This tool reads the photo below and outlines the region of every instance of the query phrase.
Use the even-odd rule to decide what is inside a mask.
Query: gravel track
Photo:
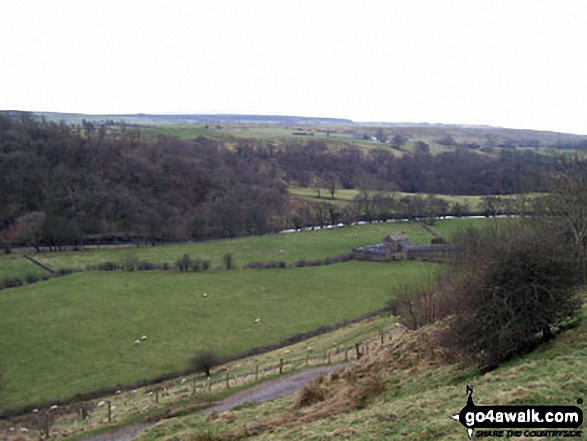
[[[272,380],[234,394],[226,398],[222,401],[210,407],[193,414],[207,414],[224,412],[244,403],[251,402],[255,403],[267,401],[293,394],[307,385],[313,380],[320,376],[336,370],[342,369],[347,364],[338,364],[305,370],[289,376]],[[83,441],[128,441],[132,439],[142,431],[155,424],[153,423],[142,423],[124,427],[113,432],[87,438]]]

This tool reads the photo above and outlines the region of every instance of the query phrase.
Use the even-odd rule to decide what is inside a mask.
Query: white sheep
[[[140,340],[135,340],[133,343],[133,345],[139,345],[140,344]]]
[[[313,352],[314,350],[315,349],[311,346],[308,346],[307,348],[307,352]]]
[[[261,320],[260,318],[256,318],[254,321],[255,326],[256,325],[260,325]]]
[[[144,335],[140,337],[140,341],[145,341],[147,340],[147,336],[145,335]]]
[[[57,405],[53,405],[48,409],[50,410],[54,410],[58,408],[58,407]]]
[[[203,293],[202,296],[203,298],[207,298],[208,296],[208,294],[207,293]]]
[[[103,407],[105,405],[105,401],[100,401],[97,405],[97,407]]]

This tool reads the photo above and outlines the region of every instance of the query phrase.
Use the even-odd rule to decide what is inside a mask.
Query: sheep
[[[133,345],[139,345],[140,344],[140,340],[135,340],[133,343]]]
[[[287,349],[283,352],[286,354],[291,354],[292,351],[288,349]]]
[[[147,336],[145,335],[144,335],[140,337],[140,341],[145,341],[147,340]]]
[[[54,410],[58,408],[58,407],[57,405],[53,405],[48,409],[50,410]]]
[[[307,352],[313,352],[314,350],[315,349],[311,346],[308,346],[307,348]]]
[[[97,407],[103,407],[105,405],[105,401],[100,401],[97,405]]]
[[[208,294],[207,293],[203,293],[202,296],[204,299],[208,297]]]
[[[260,325],[261,320],[260,318],[256,318],[254,321],[255,326],[256,325]]]

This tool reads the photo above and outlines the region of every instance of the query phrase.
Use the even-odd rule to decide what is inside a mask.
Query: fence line
[[[269,376],[279,376],[293,371],[311,367],[348,362],[367,355],[377,347],[392,339],[398,328],[393,328],[380,331],[375,335],[351,346],[339,346],[320,353],[308,353],[290,358],[280,357],[277,361],[264,364],[255,364],[253,368],[248,367],[244,370],[232,372],[222,368],[218,370],[209,378],[201,374],[171,381],[146,389],[144,394],[136,390],[124,392],[118,392],[116,396],[99,402],[96,406],[85,403],[79,410],[79,421],[98,418],[104,424],[117,422],[116,409],[143,412],[147,410],[178,399],[201,394],[211,394],[253,383]]]

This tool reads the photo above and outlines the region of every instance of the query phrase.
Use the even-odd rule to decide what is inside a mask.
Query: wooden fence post
[[[50,437],[50,430],[49,415],[47,410],[44,414],[43,428],[45,435],[45,437],[46,439]]]
[[[309,366],[309,356],[310,355],[306,354],[306,358],[305,363],[306,366]]]
[[[255,368],[255,381],[258,381],[259,371],[259,364],[257,364]]]
[[[332,352],[328,351],[328,363],[330,366],[331,362],[331,353]]]
[[[159,389],[157,389],[159,388],[155,389],[155,402],[158,403],[159,403]]]
[[[108,423],[111,423],[112,421],[112,416],[111,401],[109,400],[107,401],[108,415]]]
[[[348,353],[349,353],[349,349],[347,348],[345,351],[345,362],[348,362],[349,358]]]
[[[284,359],[282,358],[280,358],[279,367],[279,374],[282,374],[283,372],[284,363]]]
[[[197,390],[196,383],[196,379],[194,376],[192,383],[192,395],[196,395],[196,388]]]
[[[227,371],[226,378],[226,388],[228,389],[230,388],[229,379],[229,374]]]

